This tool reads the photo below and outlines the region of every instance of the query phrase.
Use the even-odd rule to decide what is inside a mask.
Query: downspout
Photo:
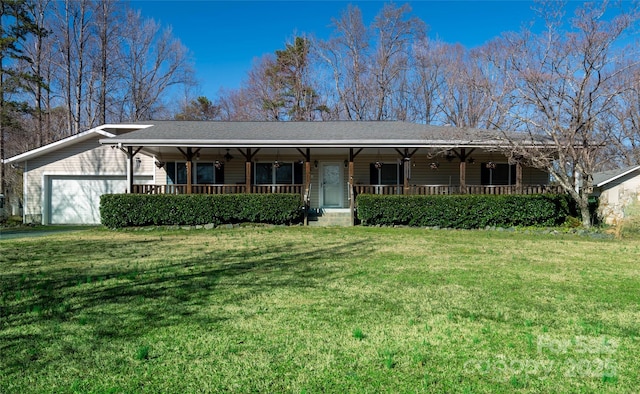
[[[28,161],[25,161],[23,173],[23,219],[22,217],[23,225],[26,221],[27,201],[27,177],[28,165]]]
[[[132,193],[133,185],[133,149],[130,145],[127,149],[126,153],[127,157],[127,193],[130,194]]]

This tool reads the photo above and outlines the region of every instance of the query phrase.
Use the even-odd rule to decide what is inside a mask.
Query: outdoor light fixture
[[[135,159],[136,165],[136,169],[139,169],[141,167],[142,159],[141,161],[140,157],[136,157]]]
[[[280,167],[282,165],[279,162],[279,150],[278,148],[276,155],[276,159],[273,164],[273,165],[276,169]]]
[[[377,169],[381,169],[383,165],[383,163],[384,162],[380,161],[380,149],[378,149],[378,158],[374,164],[375,168]]]
[[[490,162],[487,162],[485,166],[487,167],[485,168],[492,170],[496,168],[496,163],[492,161],[488,161]]]
[[[348,160],[345,159],[344,162],[344,166],[345,168],[348,167],[348,162],[349,164]]]
[[[475,159],[472,157],[471,157],[466,161],[470,164],[474,164],[475,163]]]
[[[216,160],[214,163],[215,168],[217,169],[221,169],[223,166],[224,164],[225,163],[219,160]]]
[[[314,168],[318,168],[318,164],[319,164],[317,159],[316,161],[315,159],[314,164]]]
[[[440,165],[439,162],[431,162],[429,165],[432,170],[436,170],[438,169]]]

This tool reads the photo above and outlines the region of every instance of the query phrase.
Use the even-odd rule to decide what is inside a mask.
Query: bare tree
[[[24,47],[24,52],[29,61],[23,60],[19,63],[22,68],[27,68],[31,74],[38,77],[27,84],[27,90],[33,97],[33,104],[34,114],[36,118],[35,127],[31,129],[36,131],[36,146],[40,146],[44,143],[49,142],[45,128],[46,124],[45,119],[47,109],[45,99],[47,94],[48,73],[51,69],[50,55],[51,57],[50,46],[51,40],[45,33],[48,22],[47,15],[50,11],[51,0],[33,0],[27,4],[27,9],[33,22],[38,30],[44,33],[31,36]]]
[[[144,20],[139,12],[129,11],[127,15],[127,28],[122,32],[123,46],[122,50],[123,62],[123,81],[128,85],[121,120],[137,121],[151,118],[162,109],[161,97],[172,87],[177,85],[194,83],[193,71],[187,48],[171,34],[171,29],[162,30],[159,24],[150,19]]]
[[[349,5],[339,18],[332,21],[334,28],[334,37],[327,41],[316,41],[315,50],[316,55],[323,61],[330,70],[333,78],[333,87],[337,95],[339,110],[347,120],[366,120],[370,118],[372,99],[370,92],[371,87],[370,62],[370,34],[363,22],[361,12],[358,7]]]
[[[216,102],[217,107],[220,108],[220,119],[226,121],[246,121],[257,120],[253,115],[251,99],[246,89],[238,89],[234,90],[221,90],[218,95],[218,99]]]
[[[611,132],[611,137],[609,146],[610,152],[604,157],[609,160],[603,165],[607,167],[630,166],[640,164],[640,70],[634,67],[634,72],[625,73],[620,75],[621,80],[620,85],[628,87],[618,97],[609,117],[607,127]]]
[[[423,22],[417,18],[408,16],[412,10],[408,4],[398,7],[392,3],[384,5],[380,13],[376,16],[372,25],[377,46],[372,58],[372,74],[375,88],[374,93],[375,100],[374,120],[390,119],[394,113],[393,104],[393,98],[394,90],[398,89],[398,83],[404,81],[404,74],[408,69],[409,52],[413,42],[419,40],[424,36],[426,28]]]
[[[575,201],[582,214],[582,222],[585,227],[590,226],[589,199],[593,182],[592,177],[597,167],[599,152],[610,136],[606,119],[616,101],[628,88],[620,83],[619,75],[630,72],[638,67],[638,57],[634,56],[635,48],[620,48],[621,40],[638,19],[634,10],[622,10],[610,19],[604,17],[608,4],[604,2],[597,4],[587,4],[579,8],[570,23],[570,31],[562,31],[565,20],[561,18],[563,14],[557,3],[543,4],[542,15],[546,23],[546,30],[539,35],[525,29],[522,33],[503,36],[503,43],[509,48],[510,57],[506,76],[513,85],[512,100],[515,105],[507,110],[521,124],[526,136],[521,139],[510,139],[514,155],[521,157],[534,166],[547,170]],[[553,149],[535,149],[537,140],[553,145]]]
[[[76,134],[84,127],[86,122],[83,116],[83,104],[86,100],[85,91],[89,69],[89,56],[91,41],[90,27],[92,18],[89,0],[63,0],[56,9],[55,23],[51,30],[56,34],[57,47],[60,55],[56,57],[58,68],[62,73],[56,76],[58,80],[58,84],[63,88],[65,105],[69,109],[68,116],[68,126],[70,134]]]
[[[444,74],[447,66],[445,60],[448,47],[444,42],[437,40],[432,40],[425,38],[414,44],[412,62],[412,67],[414,71],[414,75],[410,86],[412,98],[411,105],[411,116],[414,121],[423,122],[427,124],[437,123],[442,111],[439,99],[440,91],[445,83],[444,78]]]

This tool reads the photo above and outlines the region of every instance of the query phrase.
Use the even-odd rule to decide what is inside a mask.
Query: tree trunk
[[[0,52],[0,195],[5,197],[5,165],[2,160],[4,160],[5,156],[4,136],[5,134],[3,125],[4,109],[4,71],[3,54]],[[0,32],[4,31],[4,27],[2,23],[4,12],[4,2],[0,4]],[[0,210],[0,219],[4,218],[5,207],[7,204],[5,199],[4,204]]]

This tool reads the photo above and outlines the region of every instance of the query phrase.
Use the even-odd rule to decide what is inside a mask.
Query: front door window
[[[341,166],[334,164],[324,164],[322,167],[322,185],[323,207],[342,207],[342,187]]]

